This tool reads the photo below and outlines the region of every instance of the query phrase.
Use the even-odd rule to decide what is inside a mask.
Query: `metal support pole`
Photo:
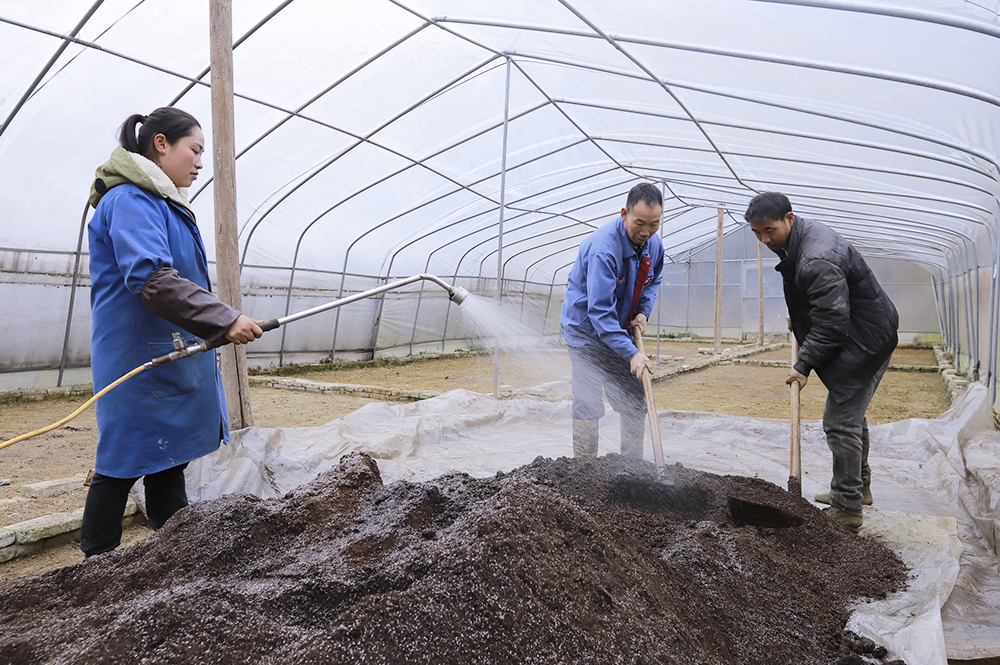
[[[1000,228],[995,235],[995,245],[992,261],[992,275],[990,295],[990,309],[988,331],[987,383],[990,389],[991,405],[995,410],[997,385],[996,375],[998,338],[1000,334],[998,330],[998,313],[1000,313],[1000,305],[998,301],[1000,297]]]
[[[68,351],[75,300],[76,290],[78,285],[82,250],[82,243],[86,227],[87,215],[90,203],[86,203],[84,209],[79,232],[72,279],[68,311],[62,351],[57,382],[57,386],[62,386],[63,377],[68,358]]]
[[[498,312],[502,307],[503,269],[502,255],[503,245],[503,229],[505,202],[506,169],[507,155],[510,88],[511,58],[507,55],[506,62],[506,75],[502,151],[499,222],[498,229],[497,284],[497,298]],[[494,338],[494,397],[498,399],[499,393],[498,389],[499,365],[499,337]]]
[[[939,293],[938,280],[934,275],[931,275],[932,283],[932,292],[935,303],[935,308],[938,320],[943,345],[947,346],[948,333],[946,328],[945,319],[944,305],[942,297]]]
[[[413,349],[418,322],[424,288],[425,285],[422,281],[418,296],[409,346],[409,355],[413,356]],[[425,263],[424,273],[428,273],[432,253],[429,254]]]
[[[551,283],[545,310],[542,320],[542,324],[540,332],[541,339],[544,341],[546,325],[547,325],[547,320],[552,298],[552,294],[554,289],[555,277],[555,273],[553,273],[553,278]]]
[[[960,322],[958,314],[958,306],[954,282],[953,275],[949,274],[948,281],[948,286],[952,333],[952,339],[951,350],[955,360],[956,368],[959,366],[960,360],[961,345],[960,334]]]
[[[232,40],[232,0],[210,0],[210,49],[213,144],[211,152],[213,158],[217,285],[219,299],[242,311],[242,298],[238,244],[236,197]],[[223,387],[228,397],[227,402],[230,422],[233,430],[253,425],[248,383],[246,349],[245,345],[228,345],[219,349]]]
[[[721,353],[722,304],[722,273],[723,251],[723,237],[724,207],[720,204],[718,208],[717,223],[716,254],[715,277],[715,308],[714,331],[714,353],[717,355]]]
[[[444,321],[443,325],[441,346],[442,354],[446,349],[447,331],[452,303],[453,302],[449,299],[446,309]],[[452,276],[452,283],[457,285],[458,279],[458,273]]]

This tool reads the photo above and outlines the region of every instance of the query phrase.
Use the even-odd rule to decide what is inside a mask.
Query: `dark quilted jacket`
[[[844,238],[823,224],[795,216],[791,232],[788,252],[775,268],[782,274],[785,298],[795,337],[799,344],[799,359],[794,368],[805,376],[814,369],[837,403],[844,402],[869,380],[891,355],[897,344],[898,313],[861,256]]]

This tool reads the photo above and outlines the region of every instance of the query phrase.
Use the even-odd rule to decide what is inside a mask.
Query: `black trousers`
[[[122,534],[122,521],[130,490],[139,478],[117,478],[95,473],[88,490],[81,527],[81,549],[87,557],[113,550],[120,545]],[[145,500],[147,518],[153,528],[158,529],[177,511],[188,505],[184,475],[185,464],[144,476]]]

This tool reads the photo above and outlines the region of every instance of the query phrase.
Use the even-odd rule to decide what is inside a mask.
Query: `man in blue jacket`
[[[865,413],[897,344],[898,312],[859,253],[844,238],[825,225],[794,215],[788,197],[773,191],[754,196],[744,216],[758,239],[781,258],[775,269],[782,274],[784,293],[794,335],[799,344],[798,360],[786,380],[786,384],[797,382],[804,388],[813,369],[829,391],[822,422],[833,457],[831,492],[815,495],[816,502],[831,504],[824,512],[843,525],[854,528],[863,524],[862,505],[872,505],[871,472],[868,464],[869,434]]]
[[[572,366],[573,418],[573,450],[576,457],[597,456],[599,435],[598,421],[605,413],[602,393],[606,394],[609,402],[621,418],[621,454],[642,459],[646,409],[641,377],[643,370],[653,371],[653,363],[633,343],[631,329],[637,326],[643,333],[658,292],[664,259],[662,242],[657,235],[662,211],[662,196],[654,184],[642,183],[632,188],[619,217],[598,229],[581,244],[578,257],[570,273],[561,316],[562,334],[568,346]]]

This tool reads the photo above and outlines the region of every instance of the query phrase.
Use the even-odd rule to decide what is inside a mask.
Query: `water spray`
[[[65,418],[48,426],[8,440],[0,444],[0,449],[12,444],[47,432],[62,426],[79,415],[110,390],[132,377],[148,369],[189,357],[229,344],[229,340],[224,337],[211,341],[193,342],[185,342],[180,332],[174,332],[173,337],[174,352],[155,358],[132,370],[104,388],[71,414]],[[460,306],[469,295],[468,289],[455,285],[451,285],[436,276],[429,274],[418,274],[296,313],[261,322],[259,326],[264,332],[276,329],[286,324],[404,286],[422,280],[430,281],[437,284],[449,292],[449,300]]]

